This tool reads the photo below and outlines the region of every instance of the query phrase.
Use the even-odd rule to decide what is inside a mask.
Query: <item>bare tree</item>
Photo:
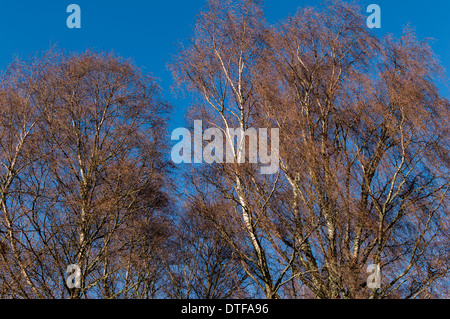
[[[357,8],[337,1],[321,11],[310,9],[302,10],[271,33],[265,69],[260,88],[263,112],[267,117],[262,123],[277,123],[281,132],[281,168],[292,191],[291,200],[296,226],[291,228],[301,245],[297,246],[299,259],[295,264],[301,279],[318,298],[410,298],[433,295],[431,285],[448,275],[448,252],[442,244],[447,240],[444,224],[448,216],[448,120],[449,102],[440,96],[433,82],[442,73],[428,44],[417,41],[409,28],[398,41],[389,36],[380,41],[366,31]],[[378,264],[382,271],[382,285],[380,289],[363,288],[367,277],[366,270],[369,264]]]
[[[175,170],[169,159],[167,125],[170,109],[153,78],[142,73],[134,64],[115,55],[88,51],[77,55],[53,49],[32,59],[15,61],[0,75],[0,298],[436,298],[448,296],[450,279],[450,193],[449,118],[450,102],[439,93],[436,83],[444,74],[427,41],[419,41],[410,27],[399,37],[376,38],[367,27],[358,7],[337,0],[328,2],[322,10],[307,8],[274,25],[267,24],[259,0],[220,1],[210,0],[198,18],[193,37],[171,64],[177,85],[192,92],[195,101],[187,115],[188,121],[202,120],[202,129],[215,128],[194,142],[194,150],[205,149],[188,170]],[[260,174],[266,166],[261,152],[264,142],[277,157],[274,174]],[[367,286],[369,264],[381,268],[381,286]],[[69,264],[80,269],[79,285],[74,287],[67,281]],[[271,127],[279,130],[279,153],[277,136],[270,132]]]
[[[170,258],[166,260],[166,265],[170,284],[167,288],[169,298],[180,298],[219,299],[232,298],[248,298],[249,294],[246,290],[248,283],[248,277],[241,266],[241,260],[220,232],[210,220],[212,215],[217,215],[222,209],[218,206],[207,206],[204,201],[198,203],[187,201],[187,206],[177,222],[176,235],[172,239],[170,245],[171,249],[166,250]]]
[[[164,155],[166,114],[169,108],[160,98],[159,90],[152,78],[143,75],[130,63],[114,56],[90,52],[74,55],[50,52],[28,72],[26,63],[19,66],[18,88],[5,93],[5,105],[12,105],[5,116],[11,118],[10,126],[2,130],[11,136],[5,154],[2,221],[7,235],[9,257],[8,264],[18,268],[10,271],[9,276],[17,276],[17,294],[23,297],[64,297],[67,293],[72,298],[99,296],[107,298],[116,297],[131,287],[117,283],[119,272],[126,272],[128,264],[119,262],[125,251],[130,252],[130,244],[126,239],[134,240],[133,236],[127,237],[119,234],[138,232],[136,225],[140,220],[148,223],[168,202],[164,188],[167,183],[166,174],[169,168]],[[81,285],[72,289],[65,284],[67,266],[75,263],[81,270]],[[25,88],[21,99],[20,86],[33,83]],[[91,294],[99,285],[103,288]],[[21,187],[13,192],[14,184]],[[10,76],[4,82],[11,83]]]
[[[246,138],[244,133],[252,129],[255,106],[258,102],[255,89],[255,81],[266,43],[265,36],[267,30],[259,3],[254,1],[225,2],[219,1],[209,1],[206,10],[199,15],[195,36],[191,41],[190,46],[182,51],[173,66],[175,76],[179,84],[185,83],[191,91],[198,92],[205,104],[200,104],[192,111],[210,126],[220,129],[225,140],[224,145],[228,156],[234,159],[235,164],[223,163],[206,167],[202,174],[203,180],[199,183],[212,185],[231,204],[230,209],[224,217],[238,223],[241,230],[240,236],[246,239],[237,243],[230,234],[225,236],[240,257],[244,268],[247,273],[261,289],[267,298],[279,298],[278,290],[282,285],[295,251],[286,247],[279,239],[279,234],[273,231],[276,227],[271,220],[269,203],[278,179],[272,176],[263,178],[258,173],[258,165],[242,165],[251,154],[244,153],[241,147]],[[291,254],[290,260],[278,260],[279,253],[286,255]],[[236,129],[242,133],[235,142]]]
[[[202,119],[208,126],[220,128],[227,144],[229,128],[238,127],[243,131],[251,127],[280,128],[280,165],[282,172],[274,177],[263,177],[241,152],[234,152],[236,163],[241,155],[246,162],[240,165],[213,163],[195,171],[196,204],[200,206],[213,193],[224,198],[222,218],[234,225],[243,240],[237,242],[232,230],[215,219],[217,227],[241,257],[243,267],[268,298],[277,298],[283,290],[289,296],[302,289],[302,294],[322,298],[409,298],[439,296],[433,288],[448,280],[448,232],[448,120],[449,102],[440,96],[434,83],[442,72],[428,44],[417,41],[410,29],[397,41],[390,36],[380,40],[369,33],[358,7],[334,0],[321,11],[308,8],[274,26],[268,26],[264,21],[259,2],[245,1],[238,4],[209,1],[207,10],[200,15],[193,40],[180,54],[174,66],[176,78],[198,97],[199,101],[192,109],[190,119]],[[378,290],[365,287],[369,264],[380,265],[382,272],[382,286]]]
[[[2,297],[18,297],[26,298],[32,296],[41,297],[45,296],[42,278],[34,278],[30,265],[35,261],[35,256],[29,254],[27,250],[28,243],[33,245],[32,240],[33,236],[27,219],[30,215],[29,206],[30,201],[27,195],[29,189],[28,168],[37,158],[36,149],[40,136],[36,132],[38,123],[42,117],[41,111],[34,107],[33,100],[30,93],[37,90],[36,79],[42,71],[40,61],[32,61],[28,66],[16,60],[2,75],[0,93],[0,115],[1,119],[0,154],[1,165],[0,180],[0,191],[1,211],[0,215],[1,269]],[[35,247],[34,253],[39,253],[41,247]],[[46,56],[41,61],[47,62]]]

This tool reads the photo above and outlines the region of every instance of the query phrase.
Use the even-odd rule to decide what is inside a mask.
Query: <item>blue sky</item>
[[[77,0],[65,1],[59,0],[35,1],[27,0],[9,1],[3,0],[0,7],[0,24],[2,43],[0,54],[0,68],[4,68],[16,54],[22,58],[48,48],[54,44],[67,50],[82,51],[88,48],[94,48],[98,50],[112,51],[126,58],[132,58],[136,64],[157,77],[166,97],[176,108],[170,125],[171,129],[184,125],[183,116],[190,103],[181,96],[173,97],[170,90],[172,79],[167,67],[172,55],[177,52],[177,44],[190,36],[195,21],[196,15],[203,5],[205,0],[138,0],[116,1],[98,0]],[[382,28],[376,32],[381,35],[386,33],[401,34],[403,27],[409,23],[415,28],[419,38],[431,37],[437,40],[432,46],[436,54],[440,56],[441,64],[450,71],[450,0],[361,0],[360,3],[364,9],[372,2],[381,6]],[[264,0],[265,12],[269,22],[275,22],[295,12],[297,8],[307,6],[320,6],[324,1],[312,0]],[[81,29],[68,29],[65,21],[69,15],[66,11],[67,6],[73,3],[81,6]],[[443,95],[450,97],[450,89],[440,85]]]

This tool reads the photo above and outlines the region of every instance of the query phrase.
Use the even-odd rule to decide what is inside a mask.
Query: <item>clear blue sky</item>
[[[15,1],[3,0],[0,6],[0,25],[1,33],[0,68],[4,68],[16,54],[22,57],[47,49],[53,44],[68,50],[82,51],[88,48],[115,52],[126,58],[130,57],[140,66],[157,77],[167,99],[176,107],[170,128],[184,125],[183,116],[189,103],[181,97],[175,98],[171,96],[170,87],[172,83],[171,73],[166,69],[172,55],[177,52],[177,43],[189,37],[198,12],[205,0],[136,0],[118,1],[96,0],[48,0],[44,1],[20,0]],[[382,12],[382,28],[376,32],[381,35],[385,33],[401,34],[403,27],[408,23],[415,27],[419,38],[431,37],[437,40],[433,45],[434,52],[441,57],[441,63],[450,71],[450,0],[360,0],[361,5],[365,8],[372,3],[380,5]],[[265,12],[269,22],[274,22],[294,13],[297,8],[309,5],[318,7],[324,2],[317,0],[265,0]],[[69,29],[66,25],[67,16],[66,7],[73,3],[81,6],[81,29]],[[450,96],[449,89],[441,86],[444,95]]]

